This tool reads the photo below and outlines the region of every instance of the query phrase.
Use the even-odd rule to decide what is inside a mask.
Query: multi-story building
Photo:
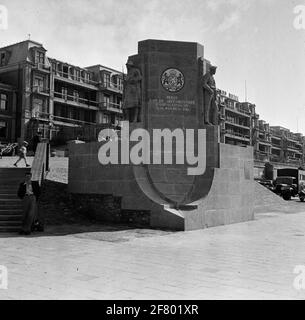
[[[253,144],[253,136],[254,132],[253,125],[255,117],[255,105],[245,102],[240,104],[238,97],[232,94],[226,92],[222,90],[218,90],[219,113],[220,135],[220,139],[222,143],[244,146],[248,146]]]
[[[95,128],[106,126],[118,126],[122,118],[123,73],[100,65],[83,68],[51,58],[46,55],[47,50],[41,44],[31,40],[27,40],[0,49],[0,81],[13,86],[17,88],[17,109],[15,138],[30,139],[39,129],[45,138],[51,139],[63,132],[67,138],[85,138],[97,134]]]
[[[1,83],[0,84],[0,143],[7,143],[16,139],[15,133],[16,131],[16,90],[11,86]]]
[[[288,129],[278,126],[271,126],[271,135],[273,143],[272,146],[272,151],[271,153],[272,157],[272,161],[276,162],[277,161],[284,162],[290,164],[299,166],[303,165],[303,156],[304,152],[303,143],[304,137],[299,133],[293,133]],[[281,150],[276,153],[280,157],[274,157],[275,152],[279,145],[281,146]]]
[[[240,102],[237,96],[230,94],[222,90],[218,90],[219,117],[220,133],[220,141],[223,143],[244,146],[253,146],[255,165],[256,169],[255,174],[257,177],[262,175],[265,163],[270,162],[277,168],[288,166],[297,168],[305,165],[305,138],[299,133],[293,133],[288,129],[277,126],[271,126],[263,120],[259,120],[259,116],[256,112],[256,105],[246,102]]]
[[[122,119],[123,73],[101,65],[96,65],[83,68],[46,56],[47,51],[41,44],[31,40],[27,40],[0,49],[0,113],[0,142],[15,142],[18,138],[22,140],[31,138],[38,130],[42,132],[44,137],[53,140],[63,136],[65,140],[78,138],[86,140],[95,139],[99,130],[106,127],[118,128]],[[272,126],[260,119],[256,111],[256,106],[248,102],[239,102],[239,97],[218,89],[220,141],[224,143],[245,146],[253,146],[255,159],[263,169],[263,164],[268,161],[277,164],[288,164],[292,166],[302,166],[305,162],[305,138],[300,134],[291,133],[288,129],[276,126]],[[204,69],[210,62],[205,60]]]

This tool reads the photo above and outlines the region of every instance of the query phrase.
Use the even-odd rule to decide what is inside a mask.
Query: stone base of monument
[[[152,210],[151,217],[151,227],[167,227],[171,229],[183,230],[187,231],[247,221],[254,219],[254,202],[253,198],[254,190],[252,148],[245,148],[223,144],[219,144],[219,149],[220,163],[219,167],[214,169],[212,174],[207,180],[207,184],[209,188],[208,192],[204,191],[205,196],[198,200],[178,208],[165,208],[166,214],[157,210]],[[168,219],[170,211],[172,218]]]
[[[150,210],[150,226],[154,228],[164,228],[174,230],[194,230],[252,220],[254,209],[253,151],[252,147],[242,147],[217,143],[218,127],[209,126],[205,128],[207,132],[207,164],[204,175],[188,177],[185,173],[185,166],[131,165],[100,165],[97,154],[102,143],[71,144],[69,152],[69,192],[78,194],[111,195],[121,198],[121,210]]]

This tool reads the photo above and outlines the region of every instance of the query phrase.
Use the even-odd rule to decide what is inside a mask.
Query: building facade
[[[22,139],[31,139],[37,130],[41,131],[44,137],[52,140],[59,136],[69,139],[93,139],[99,129],[104,126],[111,127],[119,126],[122,116],[123,73],[100,65],[83,68],[51,58],[46,55],[47,50],[39,43],[29,40],[0,49],[0,81],[15,87],[17,91],[17,102],[16,106],[18,114],[16,120],[17,125],[14,137]]]
[[[15,141],[16,139],[15,132],[16,134],[16,90],[11,86],[1,83],[0,84],[0,143],[7,143],[11,141]]]
[[[222,143],[244,146],[253,146],[254,151],[255,169],[255,176],[258,178],[262,176],[264,171],[264,167],[266,162],[273,164],[275,168],[280,168],[289,167],[296,168],[305,166],[305,137],[299,133],[294,133],[286,128],[278,126],[271,126],[266,121],[259,119],[259,115],[256,112],[256,106],[248,102],[239,102],[238,97],[222,90],[218,90],[219,119],[220,131],[220,139]]]
[[[250,103],[243,103],[239,102],[239,98],[234,95],[222,90],[218,90],[219,119],[220,131],[220,139],[222,143],[243,146],[253,146],[255,139],[255,126],[257,122],[257,116],[258,116],[255,112],[255,105]]]
[[[47,56],[47,50],[39,43],[31,40],[27,40],[0,49],[0,142],[13,142],[31,139],[37,131],[42,131],[43,137],[63,144],[68,140],[79,138],[86,141],[95,140],[99,131],[104,128],[120,129],[120,123],[123,118],[122,106],[124,79],[124,73],[102,65],[96,65],[83,68]],[[301,135],[279,126],[271,126],[259,118],[254,104],[247,102],[240,102],[237,96],[222,90],[218,90],[217,97],[219,108],[220,142],[241,146],[253,146],[256,165],[258,169],[257,176],[261,175],[265,162],[270,162],[279,166],[283,164],[296,167],[303,166],[305,159],[305,138]],[[208,68],[210,61],[204,60],[204,70]]]

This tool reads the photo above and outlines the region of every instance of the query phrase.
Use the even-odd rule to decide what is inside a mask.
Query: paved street
[[[172,233],[147,230],[107,230],[83,233],[68,232],[53,234],[51,229],[43,236],[37,235],[27,238],[22,236],[0,235],[0,265],[5,265],[9,272],[8,290],[0,290],[0,299],[236,299],[305,299],[305,290],[297,291],[293,286],[295,275],[293,271],[296,265],[305,265],[305,213],[287,214],[272,213],[259,215],[256,221],[191,232]]]

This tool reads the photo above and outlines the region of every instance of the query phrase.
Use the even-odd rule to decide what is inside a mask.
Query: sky
[[[305,134],[305,29],[297,30],[294,26],[295,15],[294,8],[298,5],[305,5],[305,0],[47,0],[0,0],[0,4],[8,8],[8,28],[0,31],[0,47],[25,40],[31,35],[32,40],[42,43],[47,50],[48,56],[83,67],[98,64],[102,64],[121,71],[129,55],[137,54],[137,42],[146,39],[156,39],[198,42],[204,46],[205,58],[218,66],[216,78],[217,87],[240,97],[240,101],[244,101],[247,86],[247,100],[255,104],[259,117],[273,125],[279,125]]]

